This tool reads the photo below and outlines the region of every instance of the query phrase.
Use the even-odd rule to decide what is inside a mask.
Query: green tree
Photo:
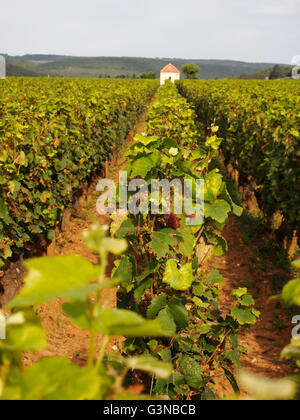
[[[154,72],[145,72],[147,73],[142,73],[140,76],[141,79],[156,79],[156,73]]]
[[[272,70],[270,74],[270,79],[278,79],[280,78],[291,77],[291,68],[287,66],[285,66],[275,65]]]
[[[275,65],[272,70],[270,74],[270,79],[277,79],[281,77],[281,69],[279,65]]]
[[[200,67],[197,64],[191,63],[187,64],[184,64],[181,69],[187,79],[196,79],[199,75],[200,71]]]

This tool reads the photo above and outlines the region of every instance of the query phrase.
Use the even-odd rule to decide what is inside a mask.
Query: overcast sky
[[[120,0],[0,0],[0,51],[12,55],[22,55],[28,53],[61,54],[91,56],[127,56],[231,59],[249,61],[290,63],[293,56],[300,54],[300,0]]]

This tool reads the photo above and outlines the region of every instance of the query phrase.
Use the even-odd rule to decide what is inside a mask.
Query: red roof
[[[180,72],[174,65],[170,63],[171,64],[166,65],[161,71],[161,73],[180,73]]]

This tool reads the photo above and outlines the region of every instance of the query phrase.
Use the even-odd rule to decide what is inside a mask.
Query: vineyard
[[[278,82],[267,84],[260,82],[223,82],[180,83],[179,90],[193,105],[205,131],[214,123],[220,127],[220,136],[226,140],[221,147],[227,163],[231,163],[234,169],[239,172],[239,181],[241,185],[247,185],[252,182],[261,208],[269,218],[278,211],[282,217],[282,231],[289,236],[296,234],[299,238],[300,218],[299,210],[300,192],[299,182],[300,176],[299,158],[300,154],[299,146],[300,136],[300,88],[299,83],[292,81],[286,83]]]
[[[93,172],[104,167],[106,160],[110,158],[113,149],[118,148],[122,140],[134,124],[157,87],[156,82],[127,82],[57,81],[40,80],[36,85],[27,80],[13,79],[1,89],[0,97],[1,115],[0,131],[1,143],[0,159],[1,171],[0,214],[1,218],[0,255],[0,266],[12,255],[12,251],[17,252],[34,239],[38,241],[38,236],[47,232],[48,238],[52,238],[56,222],[60,220],[63,211],[73,198],[74,191],[78,190]]]
[[[297,257],[299,232],[300,172],[300,87],[298,82],[181,81],[176,85],[168,82],[159,88],[157,81],[129,80],[8,79],[0,82],[0,269],[1,277],[21,259],[26,269],[19,292],[2,307],[6,316],[6,340],[0,340],[0,400],[136,400],[141,399],[188,400],[210,400],[227,398],[280,399],[298,399],[300,392],[300,338],[294,338],[283,350],[282,357],[292,365],[292,376],[276,375],[273,379],[258,377],[244,370],[243,357],[247,351],[241,344],[241,334],[247,335],[264,315],[241,277],[229,291],[226,278],[215,265],[230,252],[226,235],[228,229],[250,211],[247,204],[247,191],[251,190],[267,235],[272,235],[289,260],[288,280],[275,302],[292,310],[300,306],[300,278],[295,278],[299,268]],[[115,180],[125,167],[129,182],[139,179],[141,191],[128,188],[128,203],[137,211],[103,217],[96,213],[97,181],[109,176]],[[190,198],[195,206],[198,202],[196,182],[204,179],[203,221],[197,219],[193,209],[176,212],[176,193],[168,209],[165,194],[148,193],[154,180],[191,182],[190,196],[184,195],[184,204]],[[75,210],[85,196],[85,212],[91,211],[91,220]],[[223,297],[230,301],[230,309],[224,311]],[[73,354],[78,341],[85,348]],[[71,354],[64,344],[73,341]],[[152,212],[155,205],[167,211]],[[227,394],[217,390],[221,379],[223,389]],[[145,194],[149,198],[147,206],[143,200]],[[67,212],[73,220],[65,222]],[[121,201],[119,184],[117,202]]]

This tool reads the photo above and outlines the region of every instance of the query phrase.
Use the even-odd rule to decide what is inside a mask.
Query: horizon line
[[[136,58],[141,59],[166,60],[179,60],[186,61],[184,60],[193,61],[224,61],[237,62],[251,64],[273,64],[292,65],[283,62],[265,61],[247,61],[239,59],[223,58],[191,58],[169,57],[159,57],[147,56],[113,55],[95,55],[91,56],[79,55],[64,54],[44,53],[28,53],[21,55],[22,54],[16,55],[12,55],[8,53],[0,53],[0,55],[7,56],[12,58],[16,58],[30,56],[50,56],[57,57],[80,58],[127,58],[132,59]]]

